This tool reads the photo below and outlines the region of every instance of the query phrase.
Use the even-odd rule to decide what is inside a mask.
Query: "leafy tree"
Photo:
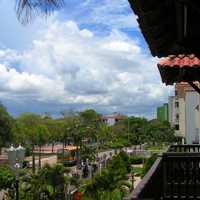
[[[42,145],[44,145],[48,140],[49,134],[48,130],[46,126],[42,124],[43,125],[38,125],[36,131],[36,135],[37,139],[36,137],[37,142],[36,142],[39,147],[39,170],[41,167],[41,149]]]
[[[101,144],[102,145],[106,144],[104,143],[107,142],[111,140],[113,135],[112,132],[112,128],[106,124],[105,123],[101,123],[99,126],[99,127],[96,133],[97,142]]]
[[[25,126],[17,120],[16,119],[12,129],[13,141],[14,144],[19,145],[17,144],[27,145],[27,138]]]
[[[60,141],[63,135],[64,130],[63,132],[64,121],[62,120],[56,119],[52,119],[48,118],[50,119],[46,119],[42,122],[44,123],[48,130],[49,135],[48,140],[52,145],[52,154],[54,151],[54,146],[55,142]]]
[[[99,121],[100,117],[100,116],[95,110],[91,109],[87,109],[87,110],[80,112],[79,115],[81,119],[83,122],[88,124],[93,123]]]
[[[155,143],[159,143],[166,142],[170,143],[174,141],[175,141],[175,139],[174,130],[171,128],[169,123],[168,122],[164,122],[157,120],[150,120],[147,127],[148,139],[148,140],[155,144]]]
[[[122,184],[124,185],[124,184],[123,180],[126,178],[126,174],[130,172],[130,164],[128,155],[124,152],[121,152],[116,156],[112,159],[107,168],[108,169],[103,170],[101,174],[97,174],[94,178],[86,187],[85,192],[86,196],[87,196],[92,199],[100,199],[101,195],[103,195],[105,199],[105,194],[106,192],[114,194],[113,192],[121,188]],[[120,192],[119,194],[123,196],[123,193]]]
[[[53,188],[54,196],[55,196],[60,192],[64,192],[64,188],[66,184],[69,180],[68,181],[66,176],[65,178],[65,173],[67,173],[70,171],[62,165],[58,164],[51,167],[48,165],[45,166],[39,173],[40,176],[42,180],[45,180],[47,184],[52,186]]]
[[[157,158],[157,155],[155,154],[153,154],[150,158],[146,159],[142,170],[142,176],[143,176],[147,173],[154,163]]]
[[[174,135],[174,130],[171,128],[169,123],[165,121],[165,122],[160,121],[155,119],[153,120],[148,120],[144,118],[134,117],[130,117],[118,122],[117,124],[112,127],[114,135],[114,137],[112,147],[128,146],[133,144],[136,145],[140,145],[143,143],[154,143],[152,144],[161,143],[170,143],[176,141],[176,137]]]
[[[81,157],[82,160],[87,160],[88,159],[90,161],[94,161],[95,159],[95,155],[96,151],[95,151],[94,147],[87,145],[82,145],[81,152],[80,151]]]
[[[41,124],[42,120],[40,115],[38,115],[31,113],[24,113],[18,117],[17,120],[24,128],[25,133],[26,135],[27,141],[32,147],[32,166],[33,174],[35,171],[35,159],[34,148],[37,143],[37,126]]]
[[[9,114],[6,109],[1,103],[0,105],[0,155],[1,153],[1,148],[6,145],[12,141],[12,128],[14,120],[13,119]]]
[[[12,187],[15,180],[15,176],[11,169],[7,167],[0,167],[0,189],[2,189],[6,190],[11,188]]]
[[[38,172],[38,174],[34,174],[24,180],[24,186],[26,187],[22,187],[22,191],[20,192],[21,196],[20,199],[25,200],[31,200],[40,199],[53,200],[64,199],[64,195],[66,190],[66,187],[70,180],[68,176],[64,176],[70,171],[66,168],[62,166],[64,165],[56,164],[58,165],[51,166],[47,165]]]

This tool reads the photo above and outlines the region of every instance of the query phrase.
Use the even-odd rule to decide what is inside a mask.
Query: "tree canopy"
[[[0,105],[0,148],[4,145],[9,143],[10,141],[11,143],[12,137],[12,131],[13,123],[13,119],[9,113],[7,111],[5,107],[1,104]]]

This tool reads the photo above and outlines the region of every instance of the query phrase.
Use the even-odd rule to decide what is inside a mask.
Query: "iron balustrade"
[[[193,152],[197,153],[200,152],[200,145],[171,145],[168,150],[168,152],[178,152],[176,153],[181,152]]]
[[[200,145],[173,145],[169,147],[168,151],[160,155],[152,167],[129,197],[125,198],[125,200],[151,200],[184,199],[186,200],[191,199],[200,199]]]

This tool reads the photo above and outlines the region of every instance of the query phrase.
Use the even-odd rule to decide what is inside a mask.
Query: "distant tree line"
[[[168,122],[163,122],[156,120],[148,120],[144,118],[134,117],[127,117],[112,126],[109,126],[101,120],[101,115],[94,110],[90,109],[80,112],[67,114],[63,110],[61,118],[52,118],[50,114],[42,115],[31,113],[24,113],[14,118],[9,114],[4,106],[0,104],[0,148],[8,146],[12,144],[16,145],[21,144],[27,148],[27,154],[32,155],[33,169],[33,173],[35,170],[35,154],[33,153],[36,146],[39,148],[39,169],[41,166],[41,149],[44,144],[52,144],[52,153],[54,148],[55,143],[62,143],[64,148],[67,145],[72,144],[80,147],[79,152],[82,159],[87,159],[91,160],[95,159],[95,153],[101,149],[116,148],[121,148],[125,146],[129,146],[146,143],[156,144],[167,143],[171,143],[177,141],[173,130]],[[89,145],[94,144],[96,145]]]

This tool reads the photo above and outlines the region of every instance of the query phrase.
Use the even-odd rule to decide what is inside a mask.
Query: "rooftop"
[[[191,55],[185,55],[169,56],[160,60],[159,64],[158,62],[158,67],[161,75],[162,81],[167,85],[171,85],[175,83],[185,82],[189,82],[200,81],[200,59],[193,54],[189,54]]]

